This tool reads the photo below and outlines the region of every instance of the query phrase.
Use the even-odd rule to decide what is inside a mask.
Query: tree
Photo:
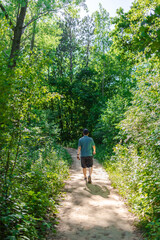
[[[10,57],[11,62],[10,64],[11,68],[16,66],[17,57],[19,56],[20,51],[20,47],[22,39],[22,36],[25,32],[29,25],[36,21],[43,16],[44,16],[57,11],[63,7],[63,4],[67,5],[73,2],[69,0],[63,1],[57,4],[54,0],[51,1],[47,0],[44,1],[40,0],[36,1],[36,2],[32,0],[28,1],[29,0],[22,0],[24,1],[19,0],[17,1],[13,0],[10,2],[6,1],[2,3],[0,3],[0,7],[2,11],[3,14],[9,22],[10,28],[12,29],[13,35],[11,50]],[[15,11],[11,11],[14,7]]]
[[[81,21],[79,25],[79,36],[80,52],[79,63],[83,69],[84,66],[87,68],[89,67],[89,63],[90,57],[92,50],[94,38],[94,34],[95,24],[93,18],[89,16],[85,16]]]
[[[119,9],[118,13],[118,17],[115,18],[113,22],[115,24],[115,28],[114,32],[116,33],[114,36],[114,44],[116,44],[117,48],[121,48],[126,49],[129,55],[131,52],[135,54],[138,52],[144,52],[146,55],[146,57],[150,57],[154,53],[159,56],[159,45],[160,47],[159,40],[160,42],[159,33],[159,27],[158,29],[159,23],[160,8],[157,0],[151,1],[137,0],[133,5],[131,9],[128,13],[123,13],[123,9]]]
[[[106,63],[107,59],[106,60],[105,54],[109,51],[111,43],[110,37],[109,36],[110,28],[110,24],[109,13],[103,8],[101,4],[99,4],[99,13],[97,10],[93,15],[95,22],[95,30],[94,35],[95,33],[94,50],[96,55],[98,52],[98,58],[97,60],[102,62],[102,81],[101,86],[102,92],[102,96],[104,96],[104,90],[106,75],[105,71],[106,67]]]

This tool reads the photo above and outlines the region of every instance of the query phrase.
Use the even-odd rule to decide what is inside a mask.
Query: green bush
[[[21,174],[17,172],[12,179],[10,183],[8,181],[8,186],[10,195],[6,200],[5,193],[5,188],[1,199],[1,207],[2,211],[0,220],[1,222],[1,239],[39,239],[45,235],[45,230],[51,227],[47,216],[50,216],[50,221],[55,221],[55,215],[57,212],[57,207],[60,196],[64,185],[64,181],[68,176],[69,173],[68,168],[71,162],[71,159],[68,153],[62,147],[55,145],[45,158],[43,158],[41,154],[37,160],[31,164],[31,168]],[[39,230],[43,228],[43,231]],[[53,227],[55,225],[52,223]],[[6,186],[2,186],[2,188]]]
[[[99,122],[96,127],[93,134],[94,138],[97,142],[101,142],[106,145],[109,152],[112,153],[112,149],[115,144],[116,142],[117,144],[117,140],[116,138],[118,135],[119,130],[116,127],[119,122],[124,118],[124,113],[126,110],[129,104],[129,100],[126,98],[122,97],[118,94],[113,96],[113,98],[108,100],[105,104],[105,106],[100,116],[99,121]]]
[[[96,155],[103,162],[106,169],[114,186],[118,188],[120,193],[126,198],[132,210],[140,219],[140,224],[145,230],[145,235],[148,239],[156,240],[160,239],[160,180],[160,172],[159,174],[160,164],[159,131],[160,123],[159,119],[160,113],[160,91],[159,65],[159,61],[154,55],[152,58],[147,60],[142,58],[141,64],[137,66],[133,76],[137,78],[137,88],[133,92],[133,99],[132,104],[124,114],[124,118],[116,127],[119,131],[119,138],[121,138],[121,144],[117,144],[114,148],[114,153],[110,159],[110,152],[103,150],[101,158],[100,154]]]

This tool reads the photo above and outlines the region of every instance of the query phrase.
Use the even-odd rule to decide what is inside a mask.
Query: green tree
[[[66,6],[72,2],[72,0],[61,1],[57,3],[53,0],[52,1],[46,0],[45,1],[39,0],[38,1],[26,0],[20,1],[22,0],[15,1],[15,0],[7,2],[7,0],[0,3],[0,7],[2,11],[1,15],[6,17],[9,23],[12,33],[12,42],[11,46],[10,59],[11,61],[10,66],[12,67],[16,66],[17,57],[19,56],[21,47],[22,38],[22,36],[24,40],[26,37],[25,33],[27,32],[26,30],[29,26],[40,18],[51,13],[56,12],[60,9]],[[33,26],[33,31],[34,33],[35,24]],[[32,35],[32,42],[34,37]],[[77,1],[77,3],[81,2],[82,1]]]
[[[130,11],[124,14],[122,9],[118,10],[118,17],[114,19],[115,28],[111,35],[113,42],[110,53],[113,58],[119,63],[117,66],[122,66],[122,74],[119,75],[119,81],[114,86],[119,88],[118,90],[121,96],[123,96],[122,101],[113,101],[116,96],[111,100],[107,100],[107,107],[103,110],[99,124],[100,129],[106,130],[113,126],[110,135],[115,132],[114,139],[122,139],[114,148],[114,153],[111,158],[106,156],[106,160],[110,159],[110,163],[106,161],[106,168],[109,172],[111,179],[118,188],[121,194],[125,196],[130,204],[132,209],[139,217],[149,239],[158,239],[160,235],[159,228],[159,200],[159,175],[158,171],[159,161],[159,88],[159,33],[158,29],[159,21],[158,12],[159,6],[157,1],[139,1],[134,2]],[[126,109],[122,107],[126,96],[129,103]],[[104,135],[103,141],[108,142],[109,138]],[[121,72],[115,67],[115,73]],[[122,82],[122,86],[118,85]],[[121,109],[118,114],[118,109]]]
[[[103,98],[105,94],[105,88],[107,77],[107,73],[105,72],[108,72],[107,65],[107,60],[106,54],[109,50],[111,45],[111,40],[109,36],[110,28],[110,24],[109,13],[103,8],[101,4],[99,4],[99,11],[96,11],[93,15],[95,23],[95,28],[94,35],[95,33],[94,48],[94,57],[100,67],[99,68],[100,77],[101,81],[101,88]]]
[[[79,26],[79,43],[80,47],[79,52],[79,59],[78,57],[77,62],[79,65],[79,69],[84,67],[88,68],[90,59],[90,57],[92,50],[94,40],[95,36],[94,33],[95,25],[94,20],[93,18],[89,16],[86,16],[80,21]]]

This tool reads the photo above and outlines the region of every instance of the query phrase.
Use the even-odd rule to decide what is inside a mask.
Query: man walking
[[[79,156],[81,151],[81,165],[83,169],[84,179],[87,180],[87,168],[89,168],[88,184],[89,183],[91,183],[91,176],[93,168],[93,153],[95,156],[96,152],[96,149],[95,144],[92,138],[87,136],[89,135],[89,133],[88,129],[84,129],[83,132],[83,137],[79,139],[78,146],[77,159],[80,160],[80,158]],[[93,148],[93,152],[92,150]]]

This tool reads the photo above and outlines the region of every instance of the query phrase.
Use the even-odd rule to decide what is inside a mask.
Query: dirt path
[[[139,240],[141,239],[138,235],[134,230],[132,223],[134,220],[133,216],[128,211],[124,203],[116,192],[111,186],[107,174],[100,164],[94,161],[94,166],[92,178],[92,184],[89,184],[84,181],[82,171],[80,166],[80,162],[76,158],[76,149],[68,149],[74,161],[73,165],[71,169],[71,178],[67,181],[65,189],[66,193],[65,199],[61,203],[59,216],[60,218],[60,222],[57,228],[57,233],[56,237],[49,239],[58,240]]]

